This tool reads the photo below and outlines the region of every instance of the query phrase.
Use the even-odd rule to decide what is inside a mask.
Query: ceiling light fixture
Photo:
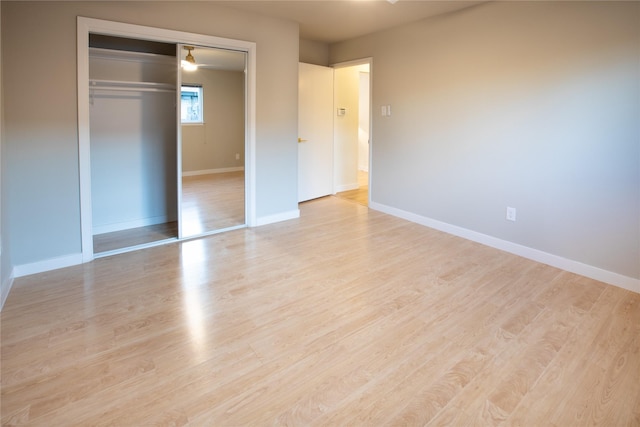
[[[196,63],[195,59],[192,54],[191,51],[195,49],[195,47],[193,46],[184,46],[184,49],[188,51],[188,53],[185,58],[185,59],[181,61],[181,65],[184,70],[187,71],[193,71],[197,70],[198,66]]]
[[[398,0],[386,0],[391,4],[395,4]]]

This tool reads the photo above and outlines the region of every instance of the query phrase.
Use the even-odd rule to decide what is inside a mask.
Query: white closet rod
[[[135,92],[158,92],[171,93],[175,93],[175,90],[166,89],[146,88],[138,88],[116,87],[92,87],[91,90],[106,91],[112,91]]]
[[[168,92],[175,93],[176,88],[174,85],[166,83],[144,82],[121,81],[105,80],[89,80],[90,89],[95,90],[127,91],[133,91],[138,92],[142,91],[149,92]]]

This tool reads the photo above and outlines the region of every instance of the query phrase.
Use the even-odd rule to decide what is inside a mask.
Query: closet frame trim
[[[82,263],[94,260],[93,246],[91,186],[90,137],[90,110],[89,99],[90,95],[89,72],[89,33],[156,41],[175,44],[192,44],[206,47],[227,49],[245,52],[246,57],[245,144],[245,226],[252,227],[257,226],[255,201],[256,141],[256,44],[251,42],[206,35],[83,17],[78,16],[77,22],[78,141],[80,206]],[[181,157],[180,144],[177,144],[179,162]],[[179,64],[176,60],[176,72]]]

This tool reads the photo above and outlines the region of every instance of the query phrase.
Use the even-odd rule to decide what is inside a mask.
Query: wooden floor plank
[[[353,190],[349,190],[341,192],[336,193],[336,196],[343,199],[355,202],[364,206],[368,206],[369,193],[368,189],[369,181],[369,173],[365,171],[358,170],[357,176],[358,182],[358,188]]]
[[[17,279],[1,314],[1,419],[3,425],[420,425],[639,425],[640,414],[640,295],[626,291],[395,218],[333,196],[301,204],[301,218],[252,229],[241,229],[203,238],[104,258],[82,265]]]

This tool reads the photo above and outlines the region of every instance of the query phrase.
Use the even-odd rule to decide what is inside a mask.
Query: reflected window
[[[203,112],[203,89],[201,85],[181,85],[181,122],[188,124],[200,124],[204,123]]]

